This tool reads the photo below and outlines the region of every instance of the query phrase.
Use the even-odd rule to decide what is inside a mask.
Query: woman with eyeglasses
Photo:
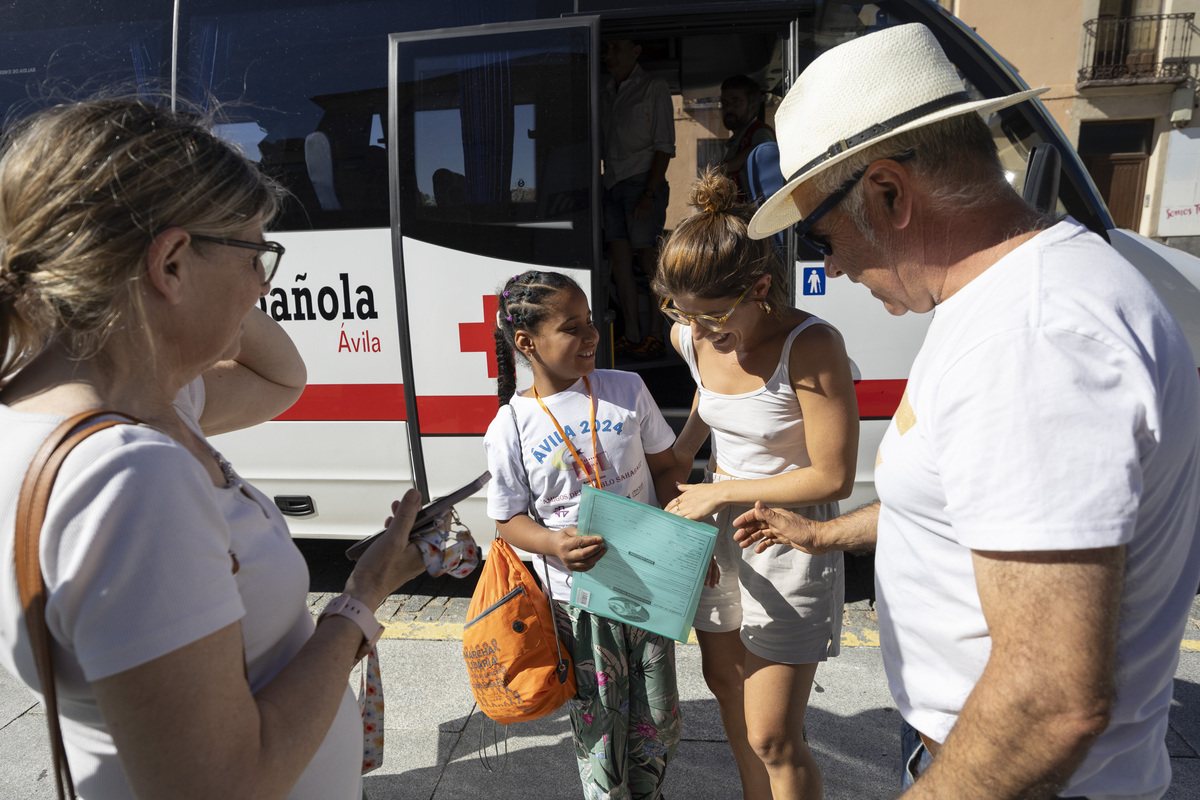
[[[305,383],[305,366],[284,331],[257,309],[284,252],[262,234],[281,201],[281,190],[250,162],[191,117],[135,100],[106,100],[52,107],[28,118],[9,131],[0,154],[0,434],[0,555],[11,566],[0,570],[0,663],[42,698],[29,625],[13,579],[14,519],[20,489],[39,446],[67,419],[92,410],[124,423],[95,432],[68,453],[51,492],[38,548],[48,633],[67,762],[80,798],[294,798],[360,800],[364,724],[347,679],[369,638],[374,610],[388,594],[423,570],[422,559],[406,535],[420,502],[414,491],[392,507],[395,520],[358,563],[336,608],[315,627],[307,607],[308,571],[274,502],[242,480],[205,437],[272,419],[296,401]]]
[[[737,188],[729,178],[710,170],[701,176],[689,199],[696,212],[682,221],[662,247],[653,289],[662,299],[662,311],[673,323],[671,342],[688,365],[698,388],[690,417],[675,446],[678,462],[689,463],[710,431],[712,453],[703,483],[686,485],[666,510],[693,519],[711,521],[720,531],[715,558],[721,573],[717,585],[704,588],[694,625],[700,645],[705,680],[716,697],[741,778],[744,798],[821,798],[822,778],[803,737],[804,714],[818,663],[838,654],[844,589],[842,554],[813,556],[788,548],[771,548],[761,554],[736,545],[732,521],[759,501],[823,520],[838,515],[838,500],[848,497],[853,486],[858,436],[858,413],[849,363],[840,334],[825,322],[789,305],[783,266],[768,240],[751,240],[746,230],[754,208],[737,204]]]

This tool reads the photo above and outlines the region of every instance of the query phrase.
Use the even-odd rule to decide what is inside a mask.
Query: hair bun
[[[689,198],[689,204],[698,211],[709,214],[728,213],[738,206],[738,189],[735,183],[720,169],[711,166],[704,169],[694,185]]]

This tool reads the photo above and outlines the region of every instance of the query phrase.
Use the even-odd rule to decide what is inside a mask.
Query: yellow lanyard
[[[596,423],[596,415],[594,398],[587,376],[582,377],[588,392],[593,450],[595,461],[595,471],[589,468],[588,463],[580,455],[557,420],[540,397],[534,385],[533,392],[542,409],[551,419],[558,433],[585,474],[589,482],[597,489],[601,489],[600,475],[600,464]]]

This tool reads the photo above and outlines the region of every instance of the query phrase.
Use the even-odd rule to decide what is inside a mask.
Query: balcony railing
[[[1084,65],[1079,71],[1077,88],[1142,84],[1181,83],[1188,78],[1194,13],[1119,17],[1105,17],[1089,20],[1084,23],[1085,40],[1082,61]]]

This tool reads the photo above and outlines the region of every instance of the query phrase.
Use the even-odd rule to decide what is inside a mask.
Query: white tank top
[[[680,351],[699,390],[699,414],[712,430],[712,455],[722,471],[739,478],[759,479],[810,466],[800,405],[790,381],[789,362],[795,336],[813,324],[829,324],[816,317],[810,317],[791,331],[783,345],[776,370],[761,388],[745,393],[733,395],[721,394],[706,389],[699,373],[691,333],[684,330],[679,337]]]

